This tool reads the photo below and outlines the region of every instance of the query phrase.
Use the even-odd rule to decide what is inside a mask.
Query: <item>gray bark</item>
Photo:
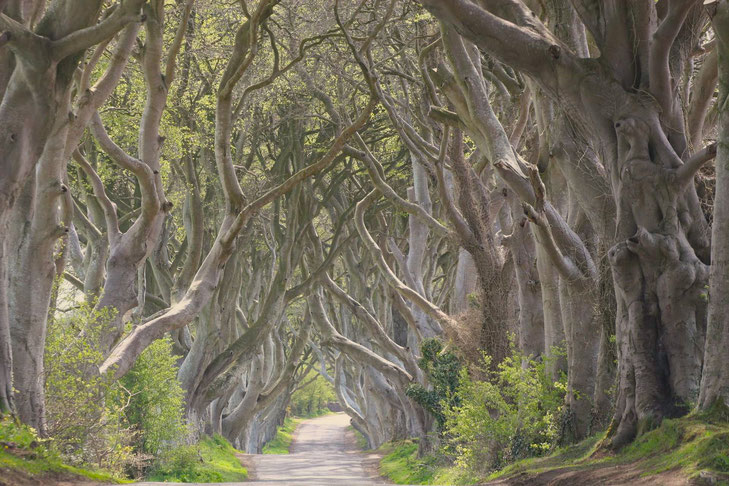
[[[719,113],[719,137],[716,164],[716,193],[714,203],[714,218],[712,232],[711,270],[709,280],[708,328],[699,400],[699,407],[704,410],[708,410],[716,404],[729,407],[729,327],[729,300],[725,296],[729,295],[729,152],[729,110],[726,105],[729,93],[729,2],[720,1],[712,22],[716,33],[719,71],[719,96],[717,102]]]

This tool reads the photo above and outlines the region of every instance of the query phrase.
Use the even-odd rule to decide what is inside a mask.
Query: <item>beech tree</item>
[[[239,448],[258,453],[284,418],[292,394],[318,374],[332,386],[344,410],[372,448],[394,439],[421,437],[425,448],[438,440],[436,419],[406,393],[410,386],[432,387],[419,364],[423,339],[437,338],[462,359],[472,378],[485,379],[516,351],[527,362],[544,360],[550,381],[567,374],[559,442],[574,442],[607,427],[606,446],[619,448],[662,420],[729,401],[726,241],[726,156],[727,6],[725,1],[459,0],[366,0],[362,1],[254,0],[234,3],[148,0],[105,2],[0,0],[0,357],[0,413],[12,413],[45,434],[43,358],[48,318],[83,301],[93,307],[103,364],[83,372],[120,380],[153,341],[171,335],[185,397],[185,416],[196,433],[221,433]],[[479,369],[483,353],[490,355],[491,370]]]
[[[705,330],[706,300],[702,297],[708,279],[709,227],[694,184],[694,173],[713,157],[716,147],[688,137],[680,74],[700,44],[707,16],[702,2],[639,2],[608,8],[596,2],[574,2],[561,8],[573,9],[572,29],[578,33],[568,38],[557,29],[553,32],[523,2],[476,3],[465,0],[448,2],[422,2],[438,18],[493,57],[534,80],[545,95],[558,102],[570,122],[576,144],[585,143],[602,164],[616,209],[616,242],[608,252],[615,283],[617,303],[616,329],[619,361],[618,396],[610,437],[613,445],[620,446],[665,417],[678,414],[698,395]],[[505,141],[492,143],[490,157],[495,166],[524,175],[513,147]],[[482,115],[474,98],[483,94],[483,88],[469,88],[467,102],[473,117]],[[578,193],[576,178],[566,175],[567,182]],[[693,96],[712,96],[704,89]],[[538,228],[546,226],[536,218]],[[688,91],[697,86],[689,82]]]

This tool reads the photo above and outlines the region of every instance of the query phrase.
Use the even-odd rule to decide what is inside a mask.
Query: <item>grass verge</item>
[[[450,485],[460,485],[473,484],[477,482],[452,466],[445,464],[443,460],[435,456],[428,456],[417,458],[418,444],[416,440],[409,440],[391,443],[386,443],[377,450],[384,455],[380,462],[380,473],[396,484]]]
[[[147,479],[151,481],[186,482],[226,482],[245,481],[249,475],[236,456],[239,452],[225,439],[219,435],[212,437],[205,437],[197,445],[180,447],[163,454],[159,459],[153,471]]]
[[[286,417],[282,426],[278,427],[276,436],[263,447],[262,454],[289,454],[295,430],[301,421],[302,420],[298,418]]]

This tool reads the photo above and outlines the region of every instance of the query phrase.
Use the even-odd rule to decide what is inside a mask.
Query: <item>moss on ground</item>
[[[289,454],[291,445],[293,440],[293,436],[296,429],[300,423],[302,419],[287,417],[282,425],[277,428],[277,432],[274,438],[265,445],[262,450],[263,454]]]

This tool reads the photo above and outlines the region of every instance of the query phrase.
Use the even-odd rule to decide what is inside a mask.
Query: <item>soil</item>
[[[584,485],[591,486],[606,485],[657,486],[691,486],[703,484],[713,484],[709,482],[702,482],[692,481],[678,471],[668,471],[648,477],[642,477],[646,469],[641,467],[641,463],[600,466],[585,468],[561,468],[539,473],[524,473],[487,483],[487,485],[530,486],[580,486]]]
[[[98,486],[102,483],[95,482],[90,480],[82,480],[77,476],[70,473],[52,472],[36,475],[31,474],[13,469],[4,468],[0,468],[0,486],[37,486],[41,485],[46,486]]]

